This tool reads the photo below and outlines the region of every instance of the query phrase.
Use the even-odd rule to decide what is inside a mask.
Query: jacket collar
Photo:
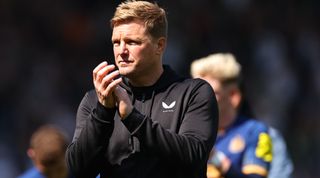
[[[155,92],[160,91],[164,89],[171,84],[175,82],[183,79],[183,77],[179,76],[176,72],[172,70],[170,66],[166,65],[163,65],[163,69],[164,69],[162,74],[158,80],[155,84],[151,86],[141,87],[133,87],[130,83],[129,79],[125,77],[123,77],[123,83],[121,84],[121,88],[122,87],[132,94],[133,92],[136,96],[136,94],[144,93]]]

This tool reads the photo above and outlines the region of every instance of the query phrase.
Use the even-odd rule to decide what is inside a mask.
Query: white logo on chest
[[[173,102],[168,105],[164,102],[162,102],[162,107],[165,109],[171,109],[175,106],[176,102],[175,100],[174,102]]]

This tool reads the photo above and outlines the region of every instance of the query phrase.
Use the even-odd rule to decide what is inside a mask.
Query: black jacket
[[[100,173],[101,177],[120,178],[167,178],[171,177],[178,178],[202,178],[206,177],[206,165],[209,153],[214,143],[216,137],[218,122],[218,114],[217,105],[213,91],[210,85],[204,81],[199,79],[185,79],[178,76],[168,67],[164,65],[164,71],[161,77],[152,87],[133,88],[127,81],[122,87],[126,89],[132,100],[134,106],[134,110],[128,117],[121,121],[116,109],[106,109],[98,102],[96,94],[94,90],[87,92],[79,106],[77,114],[76,129],[72,143],[68,146],[66,157],[68,166],[77,178],[82,177],[90,178],[95,176]]]

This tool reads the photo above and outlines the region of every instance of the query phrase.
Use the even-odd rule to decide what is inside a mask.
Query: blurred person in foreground
[[[226,178],[264,178],[268,177],[277,178],[289,178],[292,172],[292,163],[287,153],[286,146],[283,139],[275,129],[268,126],[262,122],[244,115],[239,111],[243,103],[243,96],[240,87],[240,79],[241,67],[234,57],[231,53],[217,53],[194,61],[191,65],[191,75],[195,78],[200,78],[205,80],[211,84],[215,92],[219,108],[219,124],[217,140],[208,161],[208,169],[207,174],[209,178],[225,177]]]
[[[216,138],[218,123],[218,109],[213,90],[207,82],[199,79],[186,79],[179,76],[168,66],[162,64],[162,57],[167,43],[167,21],[165,11],[156,4],[144,1],[125,1],[118,6],[111,21],[113,46],[115,65],[104,62],[100,63],[93,71],[94,90],[87,92],[82,100],[78,109],[75,134],[72,143],[68,146],[66,158],[69,167],[77,178],[84,177],[88,178],[94,177],[98,174],[103,178],[107,177],[116,178],[165,178],[171,177],[180,178],[205,178],[208,158]]]
[[[18,177],[19,178],[70,178],[72,177],[68,172],[67,166],[65,160],[65,152],[67,148],[68,142],[64,132],[56,127],[51,125],[44,125],[37,129],[32,135],[30,141],[30,147],[27,151],[28,155],[32,161],[34,166]]]

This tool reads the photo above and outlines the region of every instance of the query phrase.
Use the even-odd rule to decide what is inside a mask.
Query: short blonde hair
[[[206,57],[201,58],[196,60],[192,62],[191,67],[191,74],[193,78],[200,77],[209,76],[215,78],[220,81],[223,82],[229,82],[233,81],[235,82],[239,82],[241,70],[241,66],[236,60],[234,55],[230,53],[215,53],[217,54],[212,54]]]
[[[146,2],[148,1],[142,1],[128,0],[122,3],[117,7],[113,17],[110,22],[111,24],[111,28],[121,23],[129,22],[135,20],[142,20],[145,24],[145,26],[152,37],[156,38],[163,37],[167,37],[167,22],[166,13],[164,9],[159,7],[156,3]]]

